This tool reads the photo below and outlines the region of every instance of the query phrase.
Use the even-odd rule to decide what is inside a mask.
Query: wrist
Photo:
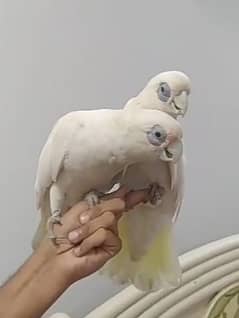
[[[46,262],[48,261],[56,255],[56,249],[52,242],[47,238],[43,238],[43,239],[38,247],[34,252],[33,255],[35,254],[39,260],[42,260],[42,262]]]
[[[72,245],[66,245],[62,244],[61,246],[57,247],[53,245],[49,239],[45,238],[41,243],[38,248],[35,252],[36,253],[35,258],[37,259],[37,263],[43,265],[45,264],[50,270],[52,269],[54,276],[59,277],[60,281],[64,286],[64,288],[68,288],[77,281],[85,277],[84,272],[84,267],[85,257],[77,257],[73,252]]]
[[[53,273],[51,274],[56,277],[58,282],[60,282],[65,287],[69,287],[71,284],[71,276],[72,276],[70,268],[70,263],[67,267],[68,264],[66,260],[66,256],[65,253],[69,253],[72,251],[68,251],[64,253],[59,253],[59,251],[58,247],[54,246],[52,242],[47,238],[44,238],[43,240],[35,252],[36,253],[35,258],[39,260],[37,262],[42,264],[42,266],[48,268],[48,271]],[[57,279],[59,278],[60,280]]]
[[[13,280],[13,288],[6,286],[2,292],[0,290],[0,316],[12,318],[41,317],[44,313],[69,286],[69,281],[63,273],[56,257],[54,257],[46,262],[41,262],[41,264],[34,273],[34,275],[27,276],[25,281],[18,274]],[[37,263],[35,257],[34,264],[40,264],[38,257]],[[28,301],[33,297],[36,301]],[[12,301],[14,298],[14,306],[12,306]],[[16,285],[18,286],[17,291],[15,289]],[[34,255],[39,257],[40,254]]]
[[[59,290],[59,292],[67,289],[71,286],[72,282],[70,272],[66,270],[66,267],[63,260],[58,255],[47,262],[42,270],[42,272],[47,272],[47,274],[52,281],[57,282],[57,287]]]
[[[50,246],[44,242],[33,252],[25,262],[11,278],[3,285],[1,289],[1,293],[11,294],[14,296],[21,292],[25,285],[27,285],[29,281],[31,281],[36,274],[42,269],[49,260],[52,252]]]

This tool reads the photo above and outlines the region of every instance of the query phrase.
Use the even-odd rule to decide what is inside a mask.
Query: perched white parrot
[[[143,110],[136,112],[125,110],[115,110],[103,109],[101,110],[72,112],[60,118],[49,135],[48,139],[42,150],[39,161],[35,187],[37,206],[41,214],[41,220],[32,244],[35,249],[47,231],[47,223],[50,237],[55,240],[53,223],[59,223],[63,214],[76,203],[86,197],[90,200],[91,196],[86,194],[97,192],[105,192],[111,188],[117,175],[121,177],[126,167],[132,166],[137,163],[155,162],[160,158],[165,164],[166,169],[170,171],[169,189],[174,185],[174,167],[173,163],[180,159],[182,152],[182,130],[180,124],[168,114],[154,110]]]
[[[177,287],[181,281],[181,270],[178,257],[174,247],[173,232],[173,226],[181,207],[183,199],[183,162],[180,156],[177,162],[168,162],[158,158],[150,162],[147,161],[130,165],[120,180],[120,184],[134,190],[141,189],[151,185],[151,193],[152,199],[150,203],[141,204],[124,214],[119,223],[119,231],[122,242],[122,250],[104,266],[102,273],[120,284],[131,283],[140,290],[148,292],[154,291],[164,287]]]
[[[188,76],[182,72],[176,71],[169,71],[160,73],[154,77],[149,81],[145,87],[137,96],[130,99],[126,104],[125,108],[147,109],[155,109],[163,111],[169,114],[175,118],[180,115],[183,116],[186,114],[188,106],[188,97],[190,93],[191,88],[191,84],[190,80]]]
[[[105,266],[102,272],[119,282],[124,283],[132,282],[139,290],[149,291],[156,290],[165,285],[177,286],[180,281],[181,273],[179,262],[174,248],[174,244],[172,234],[173,226],[181,207],[184,194],[184,156],[182,155],[176,163],[169,163],[158,158],[153,162],[142,162],[129,166],[120,183],[125,185],[131,189],[139,189],[151,184],[155,200],[151,206],[146,203],[136,207],[134,210],[123,216],[119,227],[121,236],[123,243],[121,252],[109,262]],[[188,106],[188,97],[190,93],[191,87],[190,79],[184,73],[176,71],[170,71],[161,73],[151,79],[143,90],[135,97],[129,100],[125,107],[126,110],[136,114],[143,110],[152,109],[162,111],[176,118],[180,115],[185,116]]]

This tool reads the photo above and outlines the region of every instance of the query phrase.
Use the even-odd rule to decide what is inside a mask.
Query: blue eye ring
[[[155,125],[155,126],[151,128],[151,129],[147,134],[148,141],[153,145],[155,146],[159,146],[163,144],[166,141],[167,135],[166,131],[159,125]]]
[[[162,82],[161,84],[160,82],[159,88],[158,86],[157,92],[159,99],[163,102],[167,102],[171,96],[171,90],[169,86],[166,82]]]

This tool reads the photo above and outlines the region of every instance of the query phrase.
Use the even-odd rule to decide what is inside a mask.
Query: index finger
[[[104,213],[109,211],[117,215],[117,214],[121,214],[126,208],[126,203],[124,199],[118,197],[117,199],[117,197],[109,200],[103,200],[96,206],[86,211],[81,214],[80,218],[92,219],[99,216]]]
[[[86,211],[81,214],[80,218],[87,219],[87,222],[92,219],[99,216],[104,213],[108,211],[112,212],[117,216],[115,217],[120,217],[122,213],[129,210],[134,208],[134,207],[140,203],[144,203],[148,201],[149,197],[149,195],[148,190],[144,189],[140,190],[138,190],[127,192],[129,193],[125,192],[123,196],[119,189],[119,197],[117,197],[117,194],[118,190],[114,195],[116,196],[111,199],[106,200],[102,200],[95,208],[90,209]]]
[[[102,207],[103,205],[103,211],[105,206],[107,207],[107,210],[109,210],[109,206],[111,207],[112,204],[112,212],[114,212],[114,208],[116,212],[120,211],[121,212],[132,209],[140,203],[144,203],[148,201],[149,199],[149,193],[148,189],[135,190],[129,191],[128,192],[124,189],[120,189],[114,193],[110,194],[113,195],[113,199],[105,201],[105,204],[101,203]],[[113,201],[117,199],[121,199],[124,203],[124,206],[122,206],[122,201]]]
[[[102,213],[107,211],[116,212],[124,212],[124,211],[132,209],[140,203],[144,203],[148,201],[149,199],[149,193],[148,189],[134,190],[128,192],[124,189],[120,189],[114,193],[112,193],[113,197],[112,199],[109,199],[105,201],[101,201],[99,205],[100,209]]]
[[[126,195],[125,198],[126,211],[127,210],[133,209],[136,206],[141,203],[146,203],[149,199],[149,191],[145,189],[140,190],[128,192]]]

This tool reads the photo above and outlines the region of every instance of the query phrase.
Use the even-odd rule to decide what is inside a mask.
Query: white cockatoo
[[[184,154],[177,161],[170,164],[158,158],[153,162],[142,162],[129,166],[123,177],[121,179],[121,183],[132,189],[140,189],[151,183],[155,201],[150,206],[148,203],[135,207],[133,211],[123,216],[120,225],[120,233],[123,243],[121,252],[109,262],[107,263],[102,272],[119,282],[123,283],[132,282],[139,290],[149,291],[156,290],[165,284],[173,286],[177,286],[181,278],[181,272],[172,236],[173,224],[177,217],[181,207],[184,195]],[[125,109],[133,114],[152,109],[165,112],[174,118],[185,115],[188,107],[188,98],[191,88],[190,78],[182,72],[174,71],[163,72],[152,78],[138,95],[127,102]]]
[[[174,186],[175,180],[174,162],[178,161],[182,154],[182,130],[180,124],[166,113],[154,110],[143,110],[136,112],[125,110],[118,110],[103,109],[88,111],[78,111],[69,113],[60,118],[53,128],[42,150],[39,160],[35,186],[37,207],[41,214],[41,220],[33,240],[33,249],[37,246],[48,230],[49,237],[54,241],[56,238],[54,234],[54,224],[61,222],[61,218],[67,209],[86,197],[91,202],[91,193],[94,199],[94,193],[108,191],[112,186],[116,177],[122,177],[126,168],[138,163],[154,163],[159,159],[166,164],[162,168],[170,171],[170,175],[165,182],[170,189]],[[139,244],[144,246],[144,240]],[[151,184],[146,185],[153,188]],[[136,252],[136,256],[141,254]]]
[[[118,179],[121,185],[133,190],[141,189],[151,185],[151,194],[152,200],[148,203],[143,203],[124,214],[119,223],[119,231],[122,244],[122,250],[104,266],[102,273],[120,284],[131,283],[140,290],[148,292],[154,291],[164,287],[177,287],[181,281],[181,270],[177,253],[174,246],[173,233],[173,226],[181,207],[183,199],[183,164],[182,157],[179,157],[178,161],[170,162],[157,158],[151,161],[146,161],[129,165],[123,175]]]
[[[182,72],[176,71],[166,71],[168,72],[163,72],[150,79],[148,83],[138,95],[130,99],[126,104],[125,108],[148,109],[155,109],[160,110],[169,114],[175,118],[180,115],[183,116],[186,114],[188,107],[188,97],[190,93],[191,89],[191,84],[190,80],[188,76]]]

